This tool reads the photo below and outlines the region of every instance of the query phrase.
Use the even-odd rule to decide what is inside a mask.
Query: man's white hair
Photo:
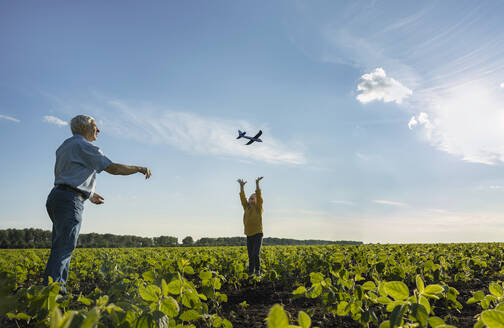
[[[90,128],[94,119],[93,117],[86,115],[77,115],[70,121],[70,125],[72,133],[75,135],[75,134],[79,134],[83,135],[84,134],[86,130]]]

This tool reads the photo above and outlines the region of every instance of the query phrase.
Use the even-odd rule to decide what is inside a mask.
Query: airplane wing
[[[245,144],[248,145],[249,145],[253,143],[255,141],[252,139],[247,143]]]
[[[254,139],[259,138],[262,134],[262,130],[261,130],[252,138]]]

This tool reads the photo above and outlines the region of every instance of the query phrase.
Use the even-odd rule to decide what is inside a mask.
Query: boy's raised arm
[[[262,178],[264,177],[258,177],[256,180],[256,189],[255,194],[256,192],[256,199],[257,203],[261,208],[263,203],[262,193],[259,184],[260,180],[264,179]]]
[[[248,204],[247,205],[247,200],[245,195],[244,186],[246,183],[247,182],[241,179],[239,179],[237,180],[240,185],[240,197],[241,203],[244,209],[246,209]]]

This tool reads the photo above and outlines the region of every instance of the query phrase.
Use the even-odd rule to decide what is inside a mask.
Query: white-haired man
[[[91,143],[97,139],[99,131],[95,119],[86,115],[78,115],[71,120],[70,125],[73,136],[65,140],[56,152],[56,161],[54,170],[55,178],[54,186],[47,198],[46,209],[53,224],[52,233],[52,247],[44,275],[44,282],[48,283],[48,276],[52,277],[53,281],[62,283],[61,293],[66,295],[66,285],[71,257],[76,246],[82,220],[82,214],[85,200],[89,199],[93,204],[104,204],[104,198],[95,192],[96,174],[104,170],[112,175],[128,175],[136,173],[143,173],[146,179],[152,175],[147,167],[131,166],[114,163],[105,156],[99,147]]]

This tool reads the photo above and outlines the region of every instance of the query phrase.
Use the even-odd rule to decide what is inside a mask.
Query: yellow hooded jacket
[[[262,224],[263,202],[261,190],[258,187],[255,192],[256,196],[256,205],[249,205],[243,191],[240,192],[240,197],[241,201],[244,211],[243,221],[244,225],[244,233],[248,236],[252,236],[263,232],[262,228]]]

